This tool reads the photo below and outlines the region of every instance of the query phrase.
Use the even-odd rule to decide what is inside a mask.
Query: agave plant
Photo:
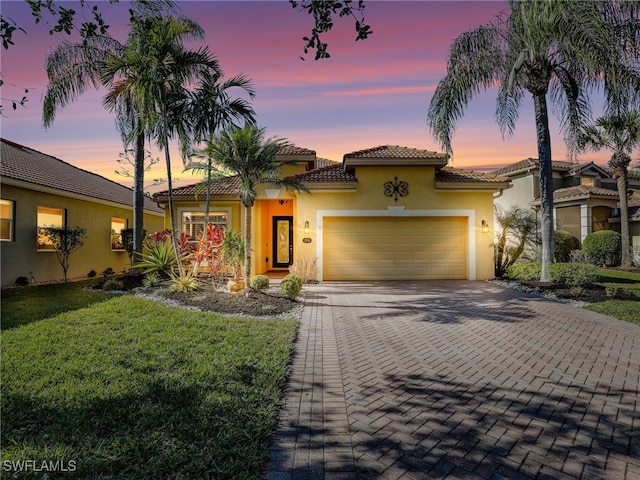
[[[174,252],[174,248],[172,240],[168,238],[161,242],[150,242],[148,245],[148,253],[142,255],[142,260],[132,265],[136,268],[142,269],[145,273],[158,272],[158,273],[162,272],[167,276],[171,276],[177,265],[177,261]]]
[[[194,268],[190,268],[183,272],[182,275],[171,274],[171,278],[169,282],[169,290],[173,292],[184,292],[193,291],[199,289],[200,285],[197,279],[197,272]]]

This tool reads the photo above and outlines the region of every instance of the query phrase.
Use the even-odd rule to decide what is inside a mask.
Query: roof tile
[[[491,174],[449,167],[445,167],[436,171],[435,178],[437,182],[456,183],[507,183],[510,181],[508,177],[502,177]]]
[[[370,159],[381,158],[390,159],[388,158],[407,159],[445,159],[449,157],[446,154],[434,151],[422,150],[414,148],[403,147],[395,145],[383,145],[380,146],[348,153],[344,155],[344,159],[353,158],[365,158]]]
[[[330,165],[288,177],[287,178],[301,181],[307,184],[331,183],[352,184],[357,185],[357,179],[353,173],[345,172],[342,163],[335,163],[337,164]]]
[[[241,183],[240,181],[240,177],[236,175],[237,176],[230,176],[220,180],[212,182],[210,193],[212,195],[238,195]],[[196,195],[205,195],[206,191],[200,189],[199,186],[204,185],[204,181],[197,183],[172,189],[173,197],[192,197]],[[168,196],[168,190],[157,192],[153,195],[154,199],[164,198]]]
[[[574,198],[589,196],[594,196],[618,198],[618,191],[599,187],[591,187],[583,185],[576,186],[561,188],[554,191],[554,200]]]
[[[280,155],[316,155],[316,151],[302,147],[298,147],[294,145],[290,145],[282,148],[278,153]]]
[[[2,177],[44,187],[97,199],[116,203],[131,207],[133,206],[133,191],[129,188],[94,173],[76,167],[59,159],[5,139],[1,139],[0,161]],[[150,199],[145,197],[144,209],[157,212],[163,211]]]

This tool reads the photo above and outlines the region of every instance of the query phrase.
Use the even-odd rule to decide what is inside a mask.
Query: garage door
[[[395,280],[418,279],[467,279],[467,217],[325,217],[323,224],[323,279],[328,280]]]

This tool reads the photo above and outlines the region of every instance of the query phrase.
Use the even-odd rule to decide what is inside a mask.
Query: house
[[[447,167],[447,155],[431,151],[390,145],[384,145],[346,154],[341,163],[316,158],[315,151],[299,147],[289,147],[281,151],[277,158],[283,161],[297,161],[296,166],[286,165],[283,176],[297,179],[309,188],[309,193],[298,193],[261,186],[252,216],[253,261],[251,268],[253,275],[276,270],[285,270],[296,262],[317,261],[317,280],[484,279],[493,277],[493,252],[491,228],[493,221],[493,195],[510,186],[507,178]],[[232,177],[211,187],[211,217],[218,226],[241,231],[243,210],[237,197],[239,184],[237,178]],[[174,189],[175,213],[180,230],[195,238],[204,227],[204,194],[196,194],[197,185]],[[159,204],[167,206],[168,192],[159,192],[153,196]]]
[[[592,162],[580,164],[566,161],[552,161],[552,167],[554,194],[554,216],[556,229],[568,231],[581,242],[590,233],[601,230],[619,230],[619,199],[616,180],[609,171]],[[497,193],[494,199],[495,205],[504,210],[514,205],[524,208],[538,208],[540,203],[540,171],[537,159],[528,158],[494,171],[490,173],[501,177],[505,176],[511,178],[512,188]],[[640,218],[630,213],[630,229],[633,245],[640,247]],[[640,190],[640,175],[631,174],[629,180],[629,191]]]
[[[41,282],[62,280],[63,274],[52,244],[47,238],[39,234],[39,227],[52,226],[80,227],[86,229],[86,237],[84,245],[70,256],[68,278],[84,277],[92,270],[100,273],[109,267],[118,272],[128,267],[130,262],[122,240],[121,229],[133,228],[133,193],[131,189],[100,176],[73,166],[59,159],[7,140],[1,139],[0,201],[1,213],[0,225],[1,271],[2,286],[12,285],[18,277],[27,277],[30,281]],[[147,197],[145,201],[144,220],[145,228],[148,232],[163,229],[163,211]]]

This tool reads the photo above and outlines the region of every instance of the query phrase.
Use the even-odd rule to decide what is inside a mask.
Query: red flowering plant
[[[165,244],[166,240],[170,239],[172,235],[171,230],[167,228],[161,231],[157,231],[148,235],[145,240],[146,245],[147,247],[154,246],[160,244]]]
[[[206,261],[212,274],[217,274],[221,269],[221,259],[220,251],[222,243],[224,239],[224,231],[210,222],[200,236],[199,242],[195,244],[191,254],[190,258],[196,265],[196,269],[201,264]]]

